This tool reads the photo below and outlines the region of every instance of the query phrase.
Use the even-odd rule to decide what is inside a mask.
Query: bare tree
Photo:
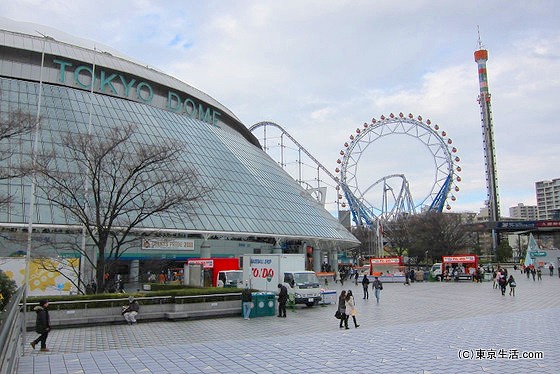
[[[93,255],[86,250],[81,251],[82,258],[94,266],[99,291],[105,291],[107,281],[104,276],[107,262],[119,259],[131,242],[138,239],[134,232],[150,219],[185,220],[192,216],[195,208],[210,191],[200,183],[197,173],[187,166],[183,158],[185,151],[184,145],[170,139],[149,144],[137,140],[137,126],[129,124],[121,127],[114,127],[95,134],[68,134],[63,136],[60,146],[51,153],[39,156],[36,166],[37,177],[40,181],[37,186],[43,193],[43,197],[62,210],[69,220],[80,224],[84,228],[86,237],[93,242],[97,255]]]
[[[384,228],[384,237],[389,243],[388,253],[394,256],[402,256],[409,252],[414,240],[412,216],[408,215],[402,215],[391,221],[385,223]]]
[[[420,215],[414,216],[414,241],[409,252],[409,256],[416,256],[420,258],[424,256],[426,249],[433,258],[440,258],[444,255],[464,253],[471,253],[474,246],[474,243],[466,225],[462,223],[460,215],[454,214],[435,212],[428,212]]]
[[[417,262],[426,257],[427,253],[433,258],[439,258],[444,255],[463,253],[467,252],[472,253],[475,244],[469,232],[468,226],[463,224],[459,215],[453,214],[434,212],[428,212],[421,214],[401,217],[386,224],[384,234],[385,238],[389,241],[392,249],[392,254],[400,256],[406,254],[411,258],[415,258]]]
[[[17,160],[14,156],[20,143],[23,135],[30,133],[36,124],[35,116],[20,110],[6,112],[0,111],[0,180],[6,180],[22,176],[24,172],[25,168],[20,165],[25,161],[21,158]],[[4,209],[11,201],[13,197],[5,193],[0,193],[0,209]]]

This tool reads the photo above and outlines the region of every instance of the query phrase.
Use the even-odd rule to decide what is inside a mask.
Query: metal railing
[[[20,341],[22,338],[22,322],[23,316],[20,312],[20,304],[23,298],[24,291],[24,287],[20,287],[12,297],[9,303],[0,325],[0,374],[11,374],[15,372],[20,355],[20,348],[22,348]]]

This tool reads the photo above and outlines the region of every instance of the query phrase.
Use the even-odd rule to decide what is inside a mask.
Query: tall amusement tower
[[[486,60],[488,60],[488,51],[483,48],[479,35],[479,50],[474,52],[474,58],[478,66],[478,70],[480,93],[478,100],[481,110],[481,115],[484,151],[485,155],[487,190],[487,204],[489,215],[489,221],[494,222],[498,221],[500,216],[496,168],[495,164],[496,162],[492,120],[491,101],[491,97],[488,87]],[[494,254],[497,246],[497,240],[495,230],[492,231],[492,249]]]

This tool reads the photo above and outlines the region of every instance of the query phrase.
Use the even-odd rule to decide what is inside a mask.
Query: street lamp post
[[[21,330],[22,332],[22,352],[25,352],[25,346],[26,318],[27,300],[29,291],[30,267],[32,245],[33,223],[33,217],[35,208],[36,182],[36,168],[39,137],[40,125],[40,121],[43,87],[43,71],[45,56],[46,41],[48,39],[52,40],[52,38],[39,32],[38,33],[43,37],[43,41],[41,57],[41,65],[39,83],[39,87],[36,118],[34,131],[33,132],[32,155],[32,167],[31,184],[29,200],[27,239],[27,244],[25,260],[25,273],[23,301],[23,314]]]

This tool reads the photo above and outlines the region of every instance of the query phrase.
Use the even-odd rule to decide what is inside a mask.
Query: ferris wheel
[[[339,175],[340,187],[338,198],[343,208],[348,204],[354,221],[357,225],[372,225],[379,220],[385,221],[395,218],[404,213],[414,214],[420,211],[428,210],[441,212],[444,207],[449,210],[451,206],[447,200],[455,201],[454,192],[460,191],[456,183],[462,181],[458,173],[462,170],[458,163],[461,159],[456,155],[457,150],[452,141],[438,125],[433,125],[429,119],[424,122],[421,116],[415,117],[411,114],[405,116],[402,112],[397,116],[391,113],[389,117],[381,116],[380,120],[372,119],[371,123],[364,123],[362,128],[357,128],[344,145],[344,149],[340,150],[336,171]],[[413,196],[409,187],[410,182],[403,173],[396,172],[374,176],[367,173],[382,155],[376,155],[377,159],[365,161],[365,154],[376,153],[376,144],[386,137],[407,136],[424,146],[428,153],[428,162],[432,165],[425,165],[431,172],[422,171],[422,192],[417,196]],[[416,155],[412,154],[405,160],[414,160]],[[397,161],[393,156],[391,163],[396,165]]]

